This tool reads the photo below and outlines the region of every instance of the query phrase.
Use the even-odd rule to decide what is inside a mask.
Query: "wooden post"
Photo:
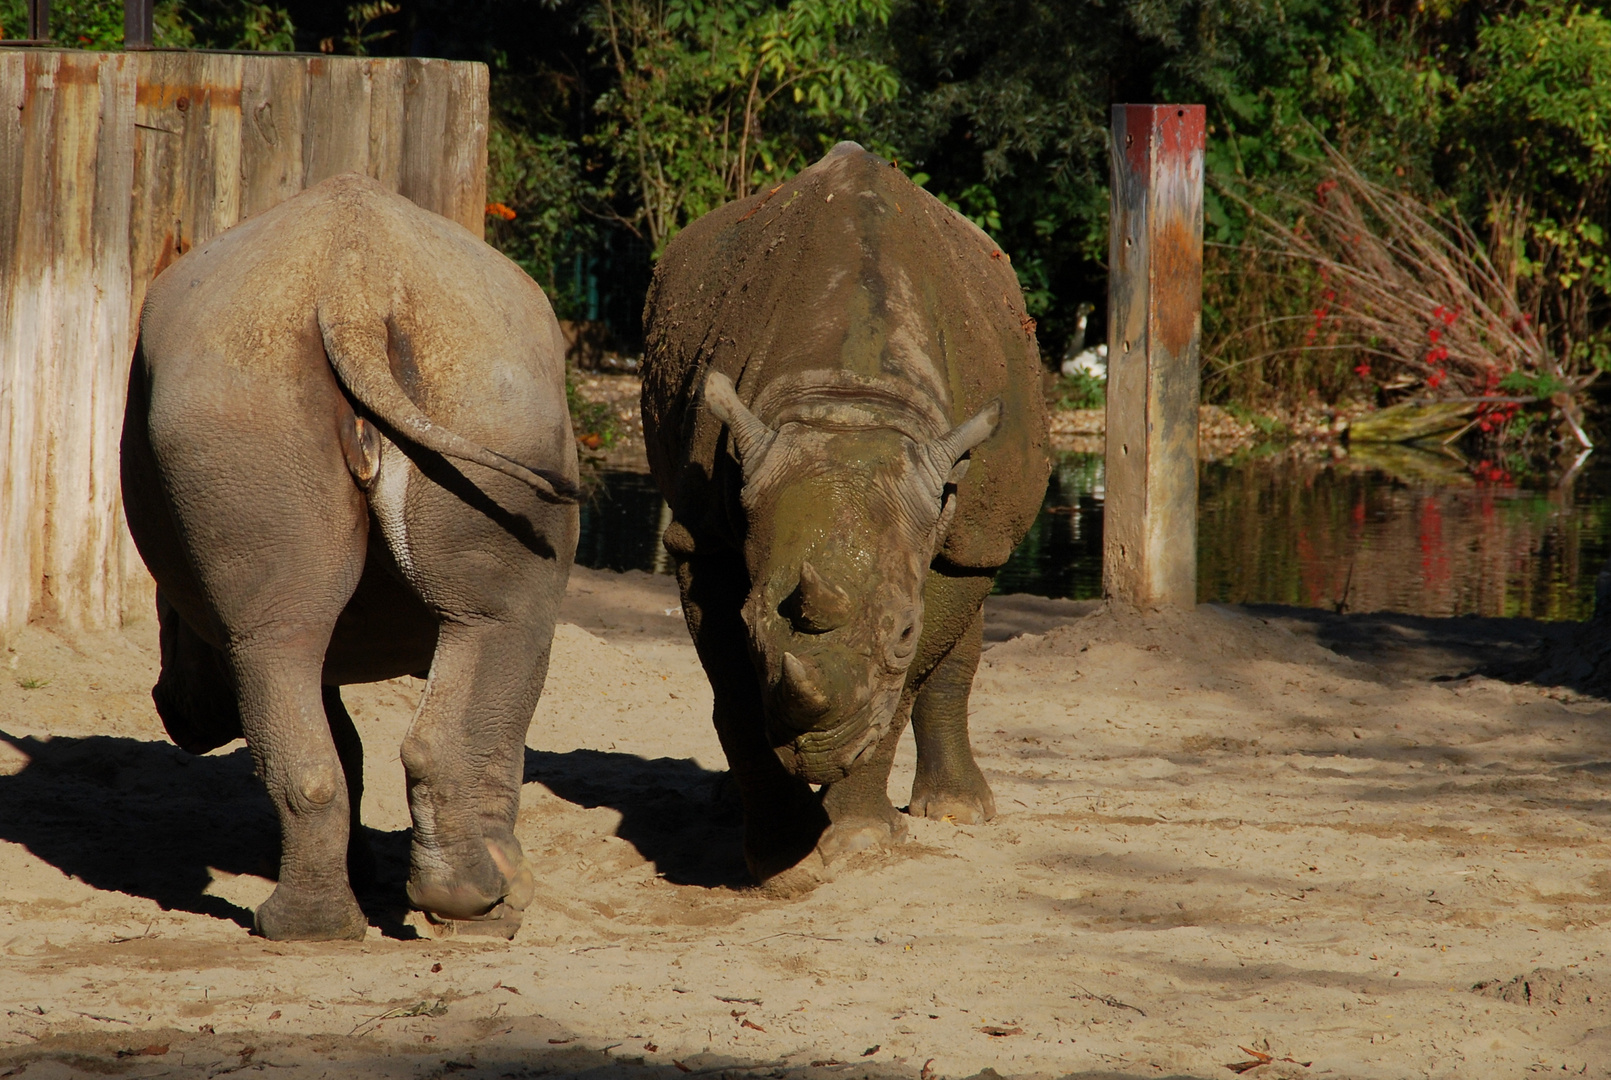
[[[1112,115],[1112,165],[1104,529],[1104,591],[1109,598],[1138,608],[1193,607],[1196,601],[1197,440],[1200,372],[1203,176],[1205,109],[1202,105],[1114,105]]]

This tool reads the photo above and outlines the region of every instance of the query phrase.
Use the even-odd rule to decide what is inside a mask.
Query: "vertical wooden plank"
[[[1109,598],[1141,608],[1195,606],[1196,594],[1197,434],[1200,368],[1204,107],[1199,105],[1117,105],[1113,107],[1106,480],[1104,515],[1104,589]]]
[[[440,194],[443,206],[437,212],[461,223],[477,238],[484,238],[486,212],[487,132],[489,77],[488,67],[479,63],[453,63],[451,68],[444,137],[444,154],[441,164],[443,184]]]
[[[484,236],[488,72],[485,65],[410,58],[405,83],[404,143],[401,193],[423,207],[460,222],[478,238]]]
[[[402,170],[402,152],[404,140],[404,88],[406,61],[400,58],[378,58],[368,61],[370,76],[370,102],[368,174],[391,191],[400,190]]]
[[[69,626],[107,625],[120,611],[117,460],[115,426],[120,417],[128,343],[127,196],[131,166],[133,73],[124,55],[75,52],[38,52],[25,59],[20,100],[7,102],[22,128],[5,139],[11,152],[21,149],[20,169],[8,175],[18,186],[3,199],[15,212],[6,234],[7,297],[0,374],[0,418],[6,465],[0,485],[0,549],[6,553],[0,599],[0,633],[11,633],[28,618],[47,617]],[[8,98],[19,97],[14,68],[6,79]]]
[[[180,255],[239,221],[242,197],[241,103],[243,59],[240,55],[154,52],[137,54],[136,153],[133,205],[139,209],[131,229],[132,307],[137,313],[151,279]]]
[[[0,641],[8,640],[29,618],[42,564],[43,505],[36,497],[36,484],[44,469],[43,448],[37,443],[39,384],[46,372],[39,366],[41,306],[48,303],[48,261],[41,257],[49,242],[50,206],[40,198],[52,192],[50,147],[55,99],[56,54],[42,51],[0,53],[0,153],[0,213],[0,289],[4,289],[0,331],[0,481]]]
[[[357,58],[316,57],[306,60],[308,75],[308,101],[304,133],[304,187],[310,187],[327,178],[347,172],[368,173],[370,87],[366,61]]]
[[[442,150],[446,123],[449,71],[446,62],[428,59],[410,58],[405,60],[403,145],[401,159],[399,192],[424,208],[446,215],[440,195]]]
[[[101,625],[150,614],[151,585],[122,521],[116,450],[137,317],[149,280],[185,250],[329,175],[356,169],[481,233],[485,198],[487,72],[484,66],[436,61],[233,56],[158,52],[113,54],[34,50],[0,53],[0,463],[0,640],[35,616],[75,625]]]
[[[241,215],[243,219],[268,209],[302,190],[305,172],[303,135],[307,106],[307,59],[298,57],[252,56],[243,58],[241,97]]]

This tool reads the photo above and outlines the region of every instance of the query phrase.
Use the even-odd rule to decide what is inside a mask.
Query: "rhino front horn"
[[[823,633],[839,628],[849,621],[851,613],[851,602],[844,590],[826,581],[809,562],[802,560],[799,583],[790,600],[788,615],[795,620],[798,628],[813,633]]]
[[[792,716],[802,719],[814,718],[828,711],[831,703],[808,664],[791,653],[785,652],[782,659],[782,675],[780,689],[786,711]]]

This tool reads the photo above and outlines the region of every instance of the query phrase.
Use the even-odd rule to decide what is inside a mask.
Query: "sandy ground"
[[[1611,844],[1611,716],[1603,700],[1466,673],[1525,653],[1555,629],[1522,623],[1203,608],[1188,616],[1143,617],[1024,597],[992,600],[989,648],[974,691],[974,741],[1003,813],[984,827],[915,820],[899,849],[850,858],[815,893],[783,901],[746,887],[705,685],[665,578],[577,571],[531,736],[520,837],[536,868],[540,890],[514,942],[419,939],[400,898],[407,820],[397,747],[421,685],[410,678],[346,692],[369,749],[366,818],[386,883],[362,899],[374,925],[362,944],[275,944],[249,936],[250,909],[272,890],[276,828],[241,744],[195,759],[168,744],[146,696],[157,671],[153,627],[79,636],[31,627],[5,656],[0,691],[0,1076],[483,1076],[968,1076],[1197,1077],[1306,1077],[1611,1077]],[[891,789],[903,804],[913,767],[908,749]]]

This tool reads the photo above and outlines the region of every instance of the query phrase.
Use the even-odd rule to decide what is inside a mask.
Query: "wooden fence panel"
[[[483,65],[440,61],[163,52],[125,54],[0,48],[0,644],[30,619],[47,618],[70,627],[103,627],[150,613],[152,586],[122,520],[117,460],[127,376],[144,291],[153,277],[192,246],[340,171],[361,171],[482,236],[485,200],[487,73]]]
[[[41,52],[6,58],[0,122],[17,125],[5,138],[0,174],[17,187],[0,198],[11,219],[5,228],[3,349],[0,354],[0,545],[0,631],[41,616],[71,625],[106,625],[120,617],[122,575],[117,447],[130,346],[128,237],[134,63],[126,56]]]

